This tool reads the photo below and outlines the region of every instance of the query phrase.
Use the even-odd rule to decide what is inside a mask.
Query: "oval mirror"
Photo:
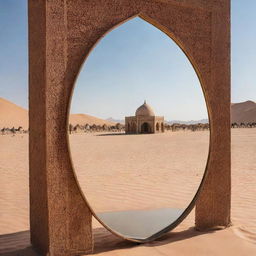
[[[196,196],[204,175],[208,156],[209,142],[209,128],[207,110],[203,93],[198,77],[187,57],[173,40],[157,28],[140,18],[134,18],[121,25],[110,32],[101,40],[90,54],[84,64],[79,75],[75,86],[71,103],[68,131],[69,135],[70,153],[76,178],[83,194],[96,219],[110,231],[129,240],[140,242],[153,240],[178,225],[194,207]]]

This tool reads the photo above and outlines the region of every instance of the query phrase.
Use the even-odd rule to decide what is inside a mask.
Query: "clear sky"
[[[132,115],[137,107],[142,104],[144,99],[155,109],[156,114],[163,115],[169,120],[174,119],[185,120],[207,118],[203,96],[195,73],[187,59],[177,46],[163,33],[151,25],[139,19],[135,19],[126,23],[109,33],[97,46],[85,63],[78,79],[74,93],[72,104],[72,112],[82,112],[105,118],[110,117],[121,118],[125,115]],[[28,71],[27,28],[27,0],[7,0],[0,3],[0,97],[6,98],[23,107],[27,107],[28,101]],[[249,100],[256,100],[256,78],[255,74],[256,66],[256,21],[255,17],[256,9],[256,0],[232,0],[232,102],[238,102]]]

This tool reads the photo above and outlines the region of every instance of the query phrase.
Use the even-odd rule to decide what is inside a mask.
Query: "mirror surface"
[[[121,25],[107,34],[96,46],[85,62],[78,77],[75,87],[71,104],[68,130],[69,134],[70,152],[75,174],[82,191],[97,219],[108,228],[117,234],[131,240],[146,241],[160,233],[168,231],[182,215],[191,202],[197,191],[204,175],[208,155],[209,141],[209,128],[207,110],[201,86],[193,67],[185,55],[175,42],[158,29],[140,18],[134,18]],[[94,226],[100,226],[95,221]]]

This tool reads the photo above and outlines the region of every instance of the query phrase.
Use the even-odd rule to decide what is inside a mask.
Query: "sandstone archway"
[[[159,131],[159,123],[157,123],[156,126],[156,131]]]
[[[151,128],[149,123],[145,122],[141,125],[141,133],[150,133],[151,132]]]
[[[32,244],[42,252],[54,255],[73,255],[79,253],[87,253],[92,251],[93,245],[91,222],[92,212],[80,190],[74,175],[68,149],[67,134],[68,126],[67,117],[73,86],[82,64],[92,49],[102,36],[116,26],[137,15],[159,28],[176,42],[183,50],[196,70],[204,92],[209,114],[211,134],[210,143],[210,152],[206,171],[202,185],[192,202],[192,207],[196,203],[196,228],[201,229],[207,229],[219,226],[228,226],[230,222],[230,198],[231,194],[230,177],[230,0],[211,0],[207,1],[185,0],[181,1],[175,0],[126,0],[118,1],[104,0],[75,1],[55,0],[29,0],[29,98],[30,140],[29,144],[30,168],[30,215],[31,237]]]

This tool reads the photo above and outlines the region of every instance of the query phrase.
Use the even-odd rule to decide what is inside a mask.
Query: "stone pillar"
[[[211,13],[211,18],[212,22],[211,29],[212,33],[211,56],[211,74],[209,84],[207,88],[207,95],[210,99],[210,104],[209,113],[211,133],[210,138],[210,152],[207,173],[202,190],[196,204],[196,228],[202,230],[222,227],[226,227],[230,225],[231,191],[231,144],[230,111],[230,23],[230,1],[226,0],[222,9],[217,10],[213,9]]]
[[[67,54],[67,48],[65,10],[64,1],[29,0],[29,7],[29,121],[30,130],[29,139],[30,191],[30,224],[32,245],[45,255],[56,256],[66,256],[92,252],[93,243],[91,221],[91,214],[77,185],[70,160],[67,141],[67,119],[69,96],[66,92],[68,88],[65,84],[65,73],[68,59]]]

